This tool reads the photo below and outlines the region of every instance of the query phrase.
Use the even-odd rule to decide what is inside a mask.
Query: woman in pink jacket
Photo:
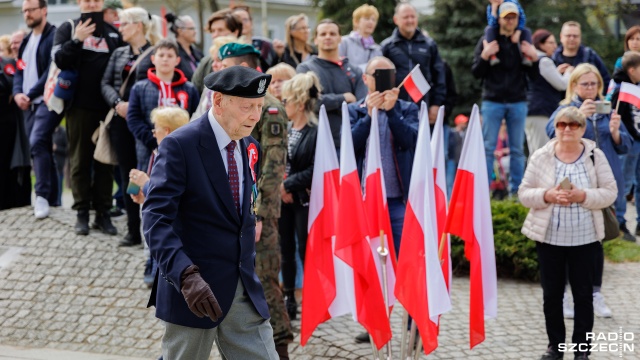
[[[531,209],[522,228],[522,234],[536,241],[543,293],[545,322],[549,340],[548,349],[541,359],[561,359],[560,344],[565,344],[565,328],[563,314],[563,297],[567,274],[573,295],[575,308],[574,330],[571,343],[578,344],[574,359],[588,359],[589,349],[587,333],[592,331],[594,321],[592,295],[594,271],[599,243],[604,237],[604,222],[601,210],[611,205],[617,197],[617,186],[608,162],[603,152],[596,148],[595,142],[583,138],[586,126],[586,118],[577,108],[571,106],[561,110],[555,118],[554,125],[557,136],[531,156],[518,195],[522,204]]]

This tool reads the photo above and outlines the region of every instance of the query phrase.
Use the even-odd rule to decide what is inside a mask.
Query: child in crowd
[[[488,25],[485,29],[485,38],[488,43],[495,41],[499,34],[498,8],[504,3],[509,3],[504,6],[511,6],[515,5],[514,11],[517,11],[518,19],[518,25],[515,32],[511,37],[512,43],[521,43],[525,41],[531,44],[532,42],[531,30],[525,27],[526,19],[525,13],[517,0],[489,0],[490,4],[487,7],[487,17]],[[522,54],[522,64],[526,66],[531,66],[532,62],[530,58],[524,54]],[[500,61],[495,54],[490,59],[490,65],[497,65]]]
[[[157,148],[157,142],[153,135],[153,126],[150,118],[152,110],[159,107],[179,107],[188,111],[191,115],[196,109],[200,99],[200,95],[194,86],[188,81],[183,72],[176,68],[180,61],[178,46],[174,41],[165,39],[158,42],[154,55],[151,55],[151,61],[155,67],[148,70],[147,74],[148,78],[137,82],[131,90],[127,115],[127,124],[136,139],[136,149],[139,169],[147,169],[151,152]]]
[[[189,122],[189,115],[187,111],[176,107],[161,107],[153,110],[150,115],[151,121],[154,125],[153,137],[159,147],[163,139],[173,131]],[[129,176],[129,181],[140,188],[138,194],[130,195],[133,201],[138,204],[142,205],[146,197],[148,190],[149,179],[153,165],[153,160],[157,154],[157,147],[153,153],[146,173],[136,169],[131,170]],[[144,278],[144,283],[151,288],[155,277],[156,267],[150,255],[147,244],[145,242],[145,256],[147,260],[145,267]]]

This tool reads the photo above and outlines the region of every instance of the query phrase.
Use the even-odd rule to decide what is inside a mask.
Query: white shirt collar
[[[210,123],[217,141],[219,150],[221,151],[226,148],[227,145],[232,141],[230,137],[226,132],[221,126],[213,114],[212,109],[208,110],[208,119]],[[238,145],[237,143],[236,141],[236,145]]]

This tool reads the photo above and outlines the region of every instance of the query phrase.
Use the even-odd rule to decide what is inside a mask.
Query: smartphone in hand
[[[568,177],[565,177],[560,183],[560,188],[564,190],[570,190],[572,186],[570,181]]]
[[[395,69],[376,69],[373,75],[376,83],[375,90],[379,92],[383,92],[389,90],[393,88],[395,84]]]
[[[135,195],[139,194],[140,190],[140,187],[134,183],[130,181],[126,190],[126,193],[131,195]]]

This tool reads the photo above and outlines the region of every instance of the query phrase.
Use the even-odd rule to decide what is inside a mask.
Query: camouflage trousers
[[[256,262],[255,271],[261,282],[263,287],[271,318],[270,322],[273,329],[273,334],[275,345],[286,345],[293,340],[293,335],[288,315],[286,310],[282,292],[279,286],[278,274],[279,275],[281,258],[279,242],[278,223],[278,219],[263,219],[262,224],[262,231],[260,241],[256,243]]]

